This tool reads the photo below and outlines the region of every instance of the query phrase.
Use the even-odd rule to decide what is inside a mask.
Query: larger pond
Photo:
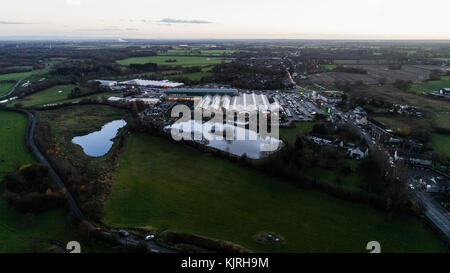
[[[126,120],[115,120],[104,125],[100,131],[97,131],[84,136],[80,136],[72,138],[72,142],[82,147],[85,154],[92,157],[101,157],[107,154],[111,148],[113,144],[112,138],[113,140],[120,129],[126,126]]]
[[[171,126],[164,127],[166,131],[170,132],[173,127],[180,136],[184,133],[191,133],[191,139],[194,139],[195,132],[199,133],[202,139],[195,141],[210,147],[239,156],[245,155],[250,158],[257,159],[267,156],[276,151],[283,145],[282,141],[278,139],[270,137],[264,137],[253,131],[242,127],[216,123],[208,125],[192,120],[189,122],[176,123]],[[234,132],[234,139],[228,140],[224,137],[219,136],[226,136],[227,128]],[[270,146],[269,151],[264,151],[263,146]],[[244,137],[240,138],[237,138],[239,135]]]

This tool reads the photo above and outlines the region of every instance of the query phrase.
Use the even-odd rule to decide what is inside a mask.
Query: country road
[[[449,239],[450,235],[450,222],[448,212],[427,194],[420,191],[416,191],[416,196],[422,201],[425,206],[425,210],[424,214],[433,221],[433,222]]]

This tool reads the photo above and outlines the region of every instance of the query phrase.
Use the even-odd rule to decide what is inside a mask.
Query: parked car
[[[118,234],[119,232],[119,236],[120,235],[123,237],[128,237],[130,235],[129,232],[128,232],[124,230],[119,230]]]
[[[409,183],[408,188],[411,190],[415,190],[415,189],[414,185],[410,184]]]
[[[155,237],[155,235],[154,234],[150,234],[145,237],[145,241],[149,241],[154,239]]]

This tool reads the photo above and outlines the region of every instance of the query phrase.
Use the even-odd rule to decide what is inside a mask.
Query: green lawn
[[[167,140],[140,134],[134,134],[129,136],[119,167],[111,196],[105,205],[104,220],[107,224],[118,226],[152,226],[158,228],[167,228],[235,242],[254,251],[267,252],[366,252],[365,247],[368,241],[376,240],[380,242],[384,252],[442,252],[447,251],[441,242],[416,218],[399,214],[390,222],[385,213],[360,204],[355,204],[337,199],[319,192],[302,190],[278,179],[272,178],[252,170],[242,168],[233,163],[172,143]],[[283,236],[287,242],[282,246],[276,247],[259,245],[253,241],[252,236],[262,231],[274,232]]]
[[[317,122],[296,122],[296,127],[294,128],[280,128],[280,138],[284,139],[290,143],[290,145],[294,145],[297,137],[300,133],[307,133],[311,132],[313,127],[316,123]]]
[[[70,225],[68,218],[68,213],[63,209],[57,209],[34,215],[34,219],[30,227],[25,228],[22,224],[23,218],[22,214],[9,207],[4,199],[0,196],[0,253],[10,252],[26,252],[30,251],[30,242],[35,239],[50,240],[57,240],[65,244],[73,239],[82,242],[76,229]],[[5,173],[14,170],[19,166],[30,163],[35,162],[35,160],[26,147],[24,140],[25,129],[27,122],[27,117],[23,114],[4,111],[0,111],[0,184]],[[102,248],[93,248],[93,246],[87,243],[82,243],[82,252],[102,251]],[[50,244],[46,243],[44,247],[50,247]]]
[[[155,63],[159,65],[176,66],[180,65],[181,66],[187,66],[185,67],[194,66],[207,66],[217,64],[221,62],[223,58],[211,57],[195,57],[179,56],[181,57],[175,56],[151,56],[147,57],[140,57],[130,58],[118,61],[119,64],[124,65],[136,64]],[[176,58],[177,62],[164,62],[167,60],[171,60]]]
[[[78,86],[74,85],[58,85],[60,86],[55,86],[45,90],[32,94],[21,99],[10,102],[10,104],[14,104],[21,103],[25,107],[36,106],[40,106],[50,104],[62,103],[79,101],[83,99],[90,98],[100,98],[104,96],[107,97],[115,95],[111,92],[102,93],[86,96],[78,98],[70,99],[67,98],[68,94],[70,94],[71,90]]]
[[[450,157],[450,135],[437,134],[433,134],[432,139],[432,143],[433,149],[437,152],[442,154],[448,157]]]

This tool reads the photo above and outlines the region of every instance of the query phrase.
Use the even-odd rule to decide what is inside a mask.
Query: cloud
[[[0,21],[0,25],[14,25],[25,24],[29,24],[31,23],[19,22],[4,21]]]
[[[77,31],[88,32],[94,32],[111,31],[122,31],[122,29],[114,28],[103,28],[101,29],[77,29]]]
[[[67,5],[72,6],[77,6],[81,5],[81,0],[66,0]]]
[[[175,24],[179,23],[182,24],[212,24],[213,22],[201,20],[186,20],[176,19],[168,18],[164,18],[159,21],[160,23]]]

